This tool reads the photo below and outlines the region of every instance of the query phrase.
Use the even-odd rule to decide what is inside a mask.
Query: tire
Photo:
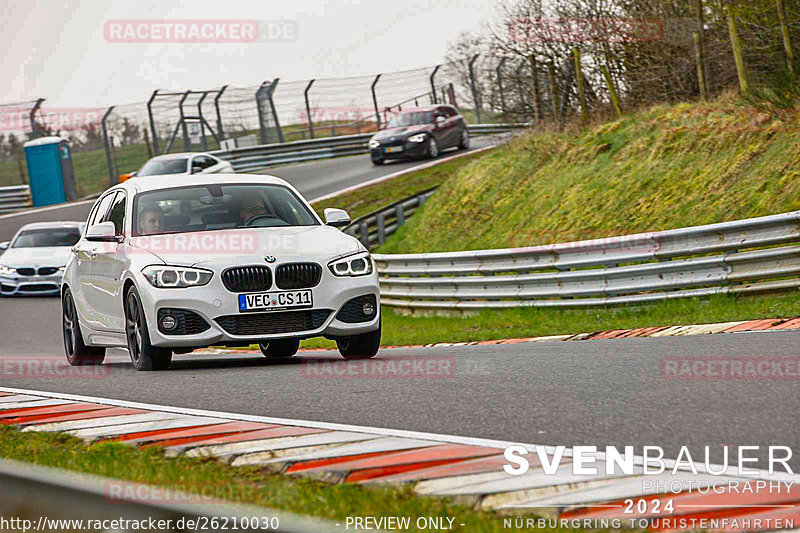
[[[293,356],[298,352],[300,339],[281,339],[259,344],[260,350],[265,357],[272,359],[288,358]]]
[[[78,366],[99,365],[104,361],[105,355],[105,348],[86,346],[83,340],[73,298],[69,289],[66,289],[62,299],[62,329],[66,358],[70,366]]]
[[[126,293],[125,304],[125,328],[128,348],[134,368],[138,371],[166,370],[170,365],[172,357],[172,351],[165,348],[153,346],[150,341],[146,320],[138,293],[132,285]]]
[[[434,137],[431,136],[430,138],[428,150],[428,154],[427,154],[430,159],[434,159],[437,158],[440,152],[439,151],[438,145]]]
[[[340,337],[336,339],[338,349],[342,357],[349,360],[368,359],[373,357],[377,354],[380,347],[381,331],[380,327],[375,331],[363,334],[345,337]]]
[[[458,147],[460,149],[468,149],[470,146],[470,139],[469,134],[467,129],[466,128],[462,130],[461,138]]]
[[[372,160],[373,165],[379,166],[383,165],[384,161],[384,159],[377,157],[371,157],[371,162]]]

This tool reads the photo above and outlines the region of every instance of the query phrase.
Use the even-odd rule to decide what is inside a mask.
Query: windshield
[[[393,115],[389,120],[386,128],[394,128],[430,124],[434,122],[434,115],[433,111],[410,111]]]
[[[79,228],[53,228],[49,229],[28,230],[21,232],[14,241],[12,248],[64,247],[70,247],[77,243],[81,236]]]
[[[137,172],[137,176],[145,176],[171,174],[176,174],[187,173],[187,162],[188,158],[174,158],[172,159],[154,159],[149,161]]]
[[[279,185],[247,184],[234,184],[228,185],[210,184],[206,185],[174,188],[143,193],[136,197],[133,224],[135,234],[140,236],[167,233],[178,233],[251,227],[281,227],[318,225],[318,221],[306,206],[291,190]]]

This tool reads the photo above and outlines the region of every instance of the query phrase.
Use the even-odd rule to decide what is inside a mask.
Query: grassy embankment
[[[424,252],[513,247],[606,237],[644,231],[668,229],[800,210],[800,125],[791,121],[754,112],[728,100],[711,103],[662,106],[631,114],[617,121],[565,133],[533,132],[457,167],[425,206],[378,251],[383,253]],[[383,343],[389,345],[508,338],[687,323],[701,323],[800,315],[800,293],[757,297],[721,297],[655,303],[642,306],[581,310],[519,309],[482,312],[467,316],[405,316],[384,307]],[[306,346],[331,346],[329,342],[312,340]]]

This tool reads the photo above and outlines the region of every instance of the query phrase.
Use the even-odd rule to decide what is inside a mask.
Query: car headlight
[[[144,268],[142,272],[145,277],[152,286],[159,288],[182,288],[207,285],[214,273],[205,269],[159,265],[152,265]]]
[[[380,147],[380,142],[377,140],[370,140],[369,143],[369,148],[376,148]]]
[[[418,143],[424,142],[427,134],[421,133],[409,137],[408,140],[409,142]]]
[[[368,252],[362,252],[357,254],[333,261],[328,264],[330,271],[337,276],[361,276],[373,273],[373,264],[371,256]]]
[[[10,275],[15,273],[16,269],[8,267],[8,266],[1,264],[0,265],[0,275]]]

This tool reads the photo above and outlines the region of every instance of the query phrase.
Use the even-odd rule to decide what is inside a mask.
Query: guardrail
[[[109,524],[104,530],[151,530],[151,527],[112,525],[137,521],[147,524],[162,522],[156,526],[159,531],[192,531],[229,529],[241,531],[263,531],[267,529],[281,533],[338,532],[332,523],[265,508],[215,501],[202,495],[215,493],[215,488],[190,487],[190,492],[181,492],[169,487],[160,487],[83,474],[5,459],[0,461],[0,486],[4,488],[0,502],[0,516],[8,523],[12,518],[18,520],[11,529],[16,531],[97,530],[93,527],[86,527],[89,522]],[[79,520],[83,522],[83,528],[76,524]],[[58,524],[58,520],[73,522]]]
[[[232,163],[234,170],[238,172],[254,171],[278,165],[332,158],[341,156],[363,154],[368,152],[368,142],[373,133],[331,137],[238,148],[231,150],[218,150],[211,153]],[[468,126],[471,135],[498,134],[525,127],[529,124],[483,124]]]
[[[359,218],[343,229],[344,232],[357,238],[370,250],[375,244],[382,245],[388,236],[392,235],[398,228],[404,224],[407,218],[414,214],[435,191],[439,187],[432,187],[413,196],[381,208]]]
[[[31,205],[31,199],[30,190],[28,185],[23,185],[19,186],[14,186],[0,187],[0,213],[14,211],[26,208]]]
[[[800,285],[800,211],[777,215],[674,230],[568,243],[522,248],[422,254],[374,255],[380,279],[382,304],[395,307],[450,310],[518,307],[578,307],[645,302],[706,295],[746,293],[795,289]]]

